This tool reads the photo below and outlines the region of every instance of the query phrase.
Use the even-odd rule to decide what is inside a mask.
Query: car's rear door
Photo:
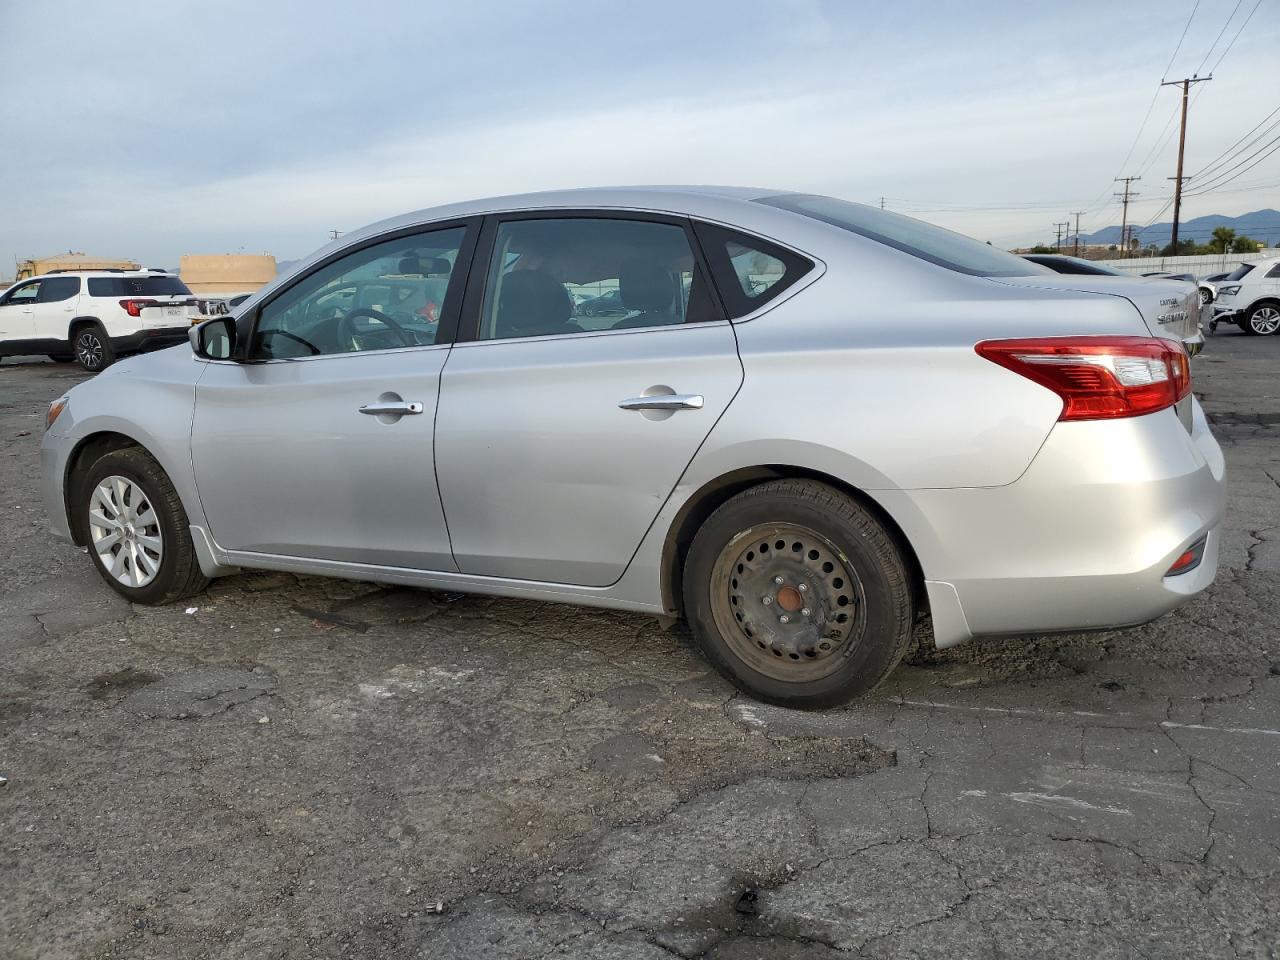
[[[616,582],[695,453],[738,390],[743,376],[733,331],[710,286],[691,228],[680,218],[631,213],[544,211],[488,219],[468,290],[463,335],[451,351],[443,373],[436,436],[437,473],[457,566],[465,574],[598,586]],[[625,310],[613,316],[578,315],[574,302],[617,293]]]
[[[264,301],[255,319],[244,362],[210,362],[197,385],[191,444],[196,483],[213,539],[225,550],[351,563],[445,571],[455,571],[435,479],[432,438],[440,376],[453,336],[478,220],[410,231],[350,248]],[[399,280],[401,299],[361,306],[330,294],[392,274],[402,278],[418,259],[445,262],[450,282],[439,322],[428,326],[412,313],[411,281]]]
[[[47,277],[42,283],[34,308],[34,337],[38,339],[68,340],[70,324],[75,315],[82,283],[80,276],[68,276]]]

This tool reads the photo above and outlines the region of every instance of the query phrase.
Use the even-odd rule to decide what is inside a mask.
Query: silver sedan
[[[1191,392],[1189,357],[1201,344],[1197,293],[1173,281],[1058,275],[974,240],[881,210],[820,196],[733,188],[618,188],[509,197],[418,211],[342,237],[266,287],[234,313],[193,327],[191,345],[123,361],[53,403],[43,447],[45,491],[54,534],[83,546],[107,583],[135,603],[166,603],[200,592],[211,578],[256,568],[585,604],[687,618],[703,654],[740,688],[761,699],[805,707],[831,705],[870,691],[895,668],[925,614],[940,648],[978,637],[1106,628],[1150,621],[1205,589],[1215,577],[1224,491],[1223,457]]]

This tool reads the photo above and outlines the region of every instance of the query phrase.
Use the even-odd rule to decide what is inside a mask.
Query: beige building
[[[97,270],[110,269],[133,270],[140,269],[140,264],[135,260],[91,256],[81,253],[69,253],[42,258],[36,258],[20,261],[17,268],[16,280],[40,275],[56,270]]]
[[[276,277],[276,261],[272,255],[228,254],[190,254],[181,256],[179,273],[182,280],[193,293],[204,296],[219,297],[255,292]]]

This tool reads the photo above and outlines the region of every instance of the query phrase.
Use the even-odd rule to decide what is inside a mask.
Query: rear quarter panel
[[[817,283],[763,315],[735,324],[746,378],[743,388],[690,469],[714,475],[744,465],[741,460],[787,464],[803,451],[813,467],[830,471],[863,490],[1005,485],[1014,482],[1026,469],[1059,417],[1062,402],[1051,391],[977,356],[973,346],[982,340],[1012,337],[1099,334],[1146,335],[1139,313],[1124,299],[1064,290],[1022,289],[949,271],[867,241],[825,251],[826,273]]]

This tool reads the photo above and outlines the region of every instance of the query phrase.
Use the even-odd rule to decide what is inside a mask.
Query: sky
[[[878,203],[1007,247],[1044,241],[1075,210],[1084,234],[1121,220],[1114,176],[1141,175],[1130,220],[1165,219],[1176,159],[1178,90],[1158,83],[1218,67],[1192,99],[1185,172],[1202,170],[1280,105],[1272,80],[1278,27],[1275,0],[1145,0],[1071,3],[812,0],[646,0],[640,3],[395,0],[208,0],[58,0],[56,21],[44,2],[4,1],[0,33],[0,275],[17,259],[73,250],[175,267],[182,253],[270,252],[283,261],[301,257],[341,232],[396,214],[457,200],[542,189],[632,183],[718,183],[801,190]],[[1280,206],[1279,153],[1219,189],[1184,201],[1183,218]]]

